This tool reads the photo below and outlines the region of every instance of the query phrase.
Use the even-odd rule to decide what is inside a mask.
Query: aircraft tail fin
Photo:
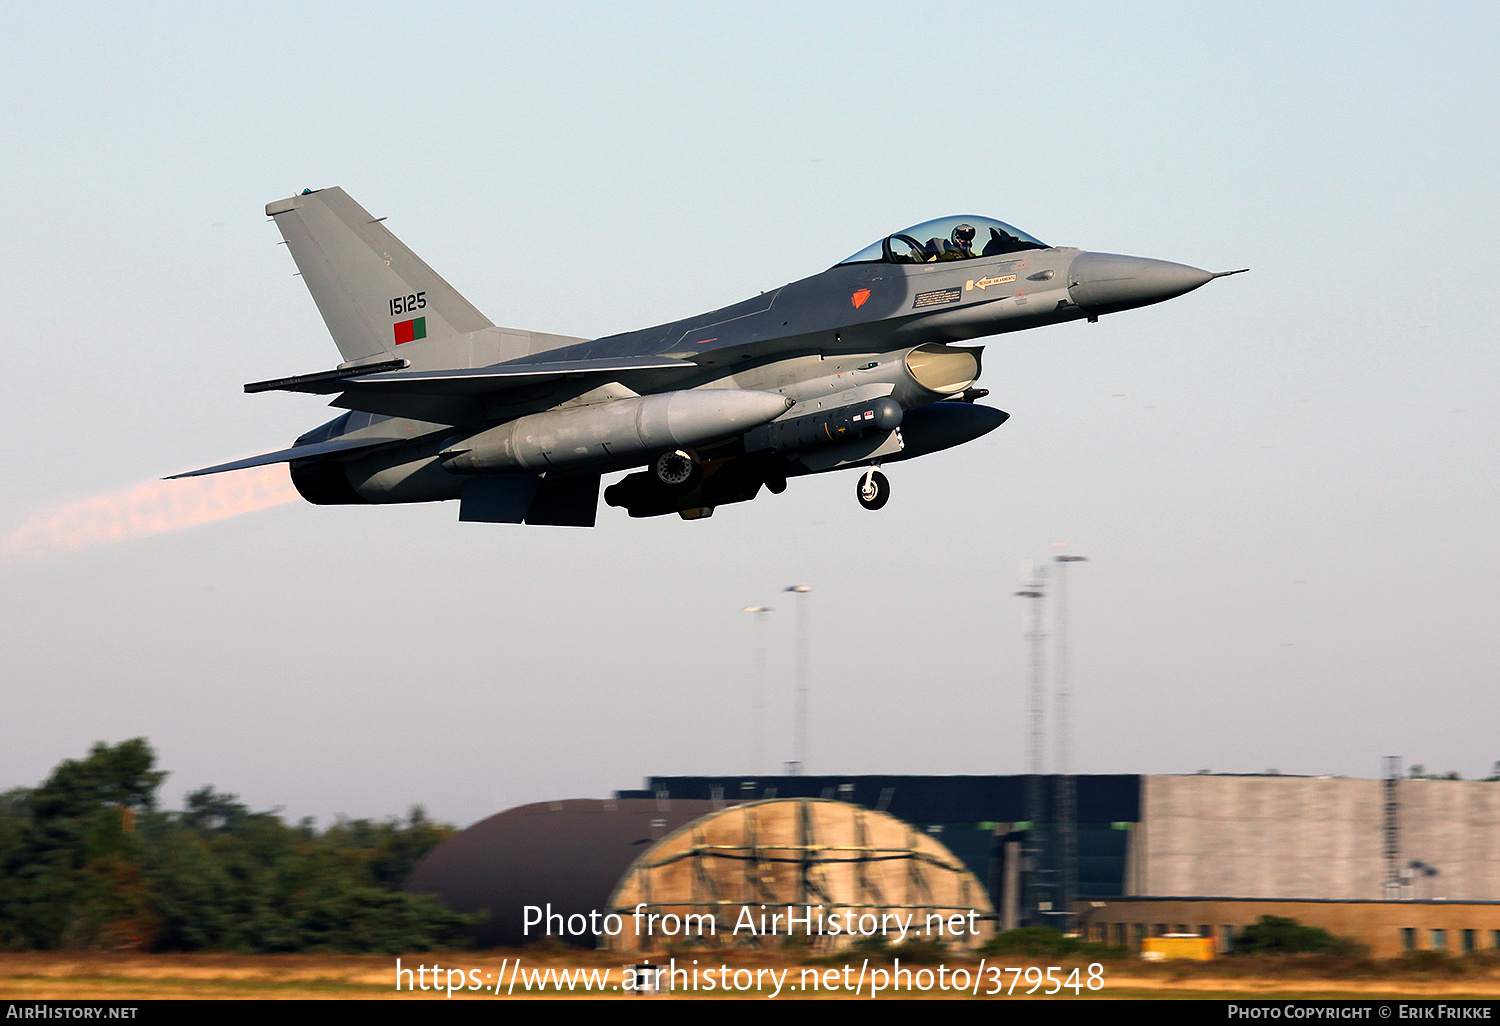
[[[313,298],[346,364],[378,356],[400,356],[403,345],[453,336],[492,327],[492,323],[379,222],[341,189],[336,187],[305,193],[268,204],[265,212],[274,219]]]

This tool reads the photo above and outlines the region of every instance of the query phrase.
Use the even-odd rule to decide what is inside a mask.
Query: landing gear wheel
[[[879,510],[889,501],[891,490],[887,477],[877,470],[871,469],[861,479],[857,488],[857,497],[864,508],[871,510]]]
[[[679,449],[664,453],[653,462],[652,469],[655,476],[660,483],[674,490],[686,490],[695,484],[700,474],[700,464],[689,452]]]

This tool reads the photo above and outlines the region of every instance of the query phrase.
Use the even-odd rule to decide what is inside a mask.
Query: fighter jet
[[[709,516],[720,506],[783,492],[792,478],[858,467],[857,500],[869,510],[884,507],[892,489],[881,467],[970,442],[1003,424],[1009,414],[978,402],[982,349],[974,339],[1145,306],[1182,295],[1221,275],[1172,262],[1050,246],[1004,222],[977,216],[940,217],[883,237],[825,271],[724,308],[670,323],[591,340],[495,326],[342,189],[327,187],[268,204],[266,211],[276,224],[344,360],[333,369],[246,384],[248,394],[276,390],[335,396],[330,405],[348,411],[277,451],[178,475],[187,477],[286,462],[298,493],[314,504],[397,503],[458,499],[460,521],[570,526],[595,525],[602,474],[635,471],[603,491],[605,502],[637,518],[675,513],[688,520]]]

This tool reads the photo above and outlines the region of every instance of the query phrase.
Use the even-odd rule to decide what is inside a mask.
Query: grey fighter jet
[[[1144,306],[1182,295],[1221,275],[1176,263],[1050,246],[1003,222],[975,216],[941,218],[884,237],[827,270],[729,307],[666,324],[591,340],[495,326],[340,188],[329,188],[267,205],[344,360],[335,369],[246,384],[245,392],[279,390],[335,396],[331,405],[348,412],[298,438],[293,447],[180,475],[186,477],[286,462],[299,494],[315,504],[398,503],[459,499],[461,521],[594,526],[602,474],[634,471],[604,491],[605,502],[637,517],[676,513],[688,520],[709,516],[719,506],[783,491],[792,477],[860,467],[857,498],[869,510],[885,506],[891,487],[879,467],[960,445],[999,427],[1009,414],[977,402],[982,350],[972,339]]]

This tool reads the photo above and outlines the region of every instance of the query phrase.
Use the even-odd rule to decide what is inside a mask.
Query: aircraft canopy
[[[952,216],[932,220],[904,229],[874,243],[844,260],[840,264],[871,262],[917,263],[985,257],[1033,249],[1047,248],[1045,244],[1015,227],[991,218],[972,216]]]

